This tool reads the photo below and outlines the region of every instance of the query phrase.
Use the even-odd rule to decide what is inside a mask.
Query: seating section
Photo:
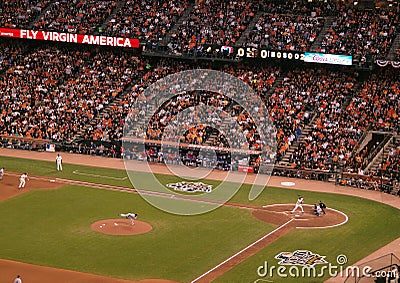
[[[11,1],[0,1],[0,27],[15,28],[27,28],[36,18],[42,11],[45,8],[53,1],[51,0],[32,0],[28,1],[24,0],[15,0]]]
[[[249,34],[246,41],[246,45],[258,48],[259,46],[273,50],[285,50],[308,51],[324,25],[324,19],[320,18],[298,15],[264,14],[258,21],[253,29]]]
[[[103,1],[89,0],[61,0],[56,2],[53,2],[49,9],[47,9],[44,15],[36,22],[34,24],[34,29],[84,34],[95,34],[112,12],[118,1],[107,0]]]
[[[361,58],[369,55],[373,55],[379,58],[388,54],[393,41],[399,33],[399,15],[394,11],[390,11],[352,10],[350,9],[338,15],[332,27],[326,33],[321,45],[320,51],[325,53],[342,54],[349,54]]]
[[[128,0],[109,21],[104,31],[105,34],[112,36],[116,36],[138,38],[145,43],[155,44],[162,40],[165,36],[177,22],[180,17],[187,7],[189,1],[185,0],[163,1],[139,0]]]
[[[127,57],[123,54],[118,55],[108,51],[96,52],[61,49],[54,47],[34,49],[24,56],[12,56],[6,70],[0,80],[0,95],[2,102],[0,106],[0,134],[42,139],[50,139],[55,141],[64,142],[72,140],[91,121],[130,83],[132,73],[136,72],[136,64],[132,57]]]
[[[198,5],[194,7],[188,18],[183,24],[179,26],[176,32],[172,33],[169,45],[170,49],[176,52],[188,54],[195,53],[202,50],[205,45],[234,45],[259,9],[259,4],[254,1],[229,1],[207,0],[197,1]]]

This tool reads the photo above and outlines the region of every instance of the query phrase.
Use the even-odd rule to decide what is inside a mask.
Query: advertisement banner
[[[117,47],[132,48],[139,48],[139,40],[137,39],[117,37],[112,37],[95,35],[91,35],[75,34],[62,32],[44,31],[17,29],[0,28],[0,37],[6,37],[26,39],[39,40],[61,42],[84,44],[97,45]]]
[[[351,66],[352,64],[352,56],[344,55],[325,54],[321,53],[315,53],[305,52],[304,57],[304,62],[316,63],[327,64],[331,64],[342,65]]]

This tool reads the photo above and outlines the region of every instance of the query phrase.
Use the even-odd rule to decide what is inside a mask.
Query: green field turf
[[[6,233],[0,233],[0,257],[20,261],[129,279],[164,278],[188,282],[198,270],[205,270],[218,263],[240,248],[249,244],[273,229],[273,226],[254,219],[249,210],[223,207],[213,212],[198,216],[177,216],[163,212],[146,203],[139,195],[73,186],[65,186],[60,189],[52,191],[32,191],[0,203],[0,225]],[[90,229],[90,224],[100,219],[118,218],[118,214],[130,211],[139,213],[139,219],[152,224],[153,230],[146,234],[130,236],[111,236],[95,232]]]
[[[66,186],[56,191],[33,191],[0,203],[0,226],[8,233],[0,233],[0,257],[14,260],[130,279],[155,278],[164,278],[187,282],[205,272],[274,228],[253,218],[250,211],[236,208],[222,207],[212,212],[196,216],[176,216],[161,211],[148,204],[138,195],[72,186]],[[336,264],[336,257],[340,254],[346,254],[349,264],[353,263],[400,236],[400,211],[387,205],[355,197],[278,188],[268,188],[254,201],[248,201],[249,185],[243,185],[241,189],[231,200],[232,202],[259,206],[277,203],[293,203],[298,194],[303,194],[306,203],[314,203],[321,199],[330,207],[343,211],[349,216],[349,222],[341,227],[318,230],[296,230],[278,240],[218,279],[217,282],[253,282],[258,279],[257,268],[267,260],[271,264],[277,265],[278,261],[273,257],[280,252],[307,249],[324,256],[329,263]],[[23,172],[38,175],[55,176],[63,178],[131,187],[129,181],[104,179],[73,174],[74,170],[121,178],[126,177],[126,171],[65,164],[63,173],[55,172],[55,163],[12,158],[0,157],[0,166],[5,166],[8,171]],[[90,231],[90,224],[96,220],[116,217],[118,213],[136,210],[140,215],[139,219],[151,223],[154,228],[150,233],[136,236],[109,236]],[[279,282],[323,282],[328,276],[323,278],[311,279],[300,279],[260,278]],[[174,176],[158,175],[159,179],[163,184],[182,180]],[[207,180],[207,184],[218,184],[218,182]]]
[[[336,259],[341,254],[345,255],[348,260],[347,266],[362,259],[376,250],[400,236],[400,212],[395,208],[365,199],[340,195],[324,194],[324,200],[335,208],[347,214],[349,218],[349,222],[341,227],[311,230],[305,230],[297,229],[286,235],[264,249],[254,256],[219,278],[216,282],[253,282],[261,278],[257,274],[257,268],[266,261],[271,265],[279,266],[277,261],[274,257],[281,252],[292,252],[296,250],[309,250],[315,253],[326,256],[326,261],[338,266]],[[322,282],[330,277],[326,271],[324,277],[314,279],[316,280],[296,278],[280,278],[276,276],[272,278],[268,277],[262,278],[275,282]],[[320,270],[318,266],[316,270]]]

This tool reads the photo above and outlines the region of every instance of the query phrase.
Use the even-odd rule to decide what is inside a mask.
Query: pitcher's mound
[[[152,230],[152,226],[146,222],[135,220],[132,226],[130,219],[108,219],[102,220],[96,222],[91,225],[91,229],[97,232],[112,235],[134,235],[143,234],[148,232]]]

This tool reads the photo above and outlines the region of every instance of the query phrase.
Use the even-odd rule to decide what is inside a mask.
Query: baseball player
[[[127,214],[121,213],[120,215],[121,217],[125,217],[126,219],[130,219],[131,221],[132,227],[134,224],[134,219],[135,221],[138,215],[137,213],[125,213]]]
[[[299,195],[299,196],[296,203],[294,209],[290,212],[293,213],[299,208],[301,209],[302,213],[304,213],[303,206],[302,208],[302,204],[304,200],[304,198],[303,197]]]
[[[2,180],[3,179],[4,173],[5,168],[3,167],[1,168],[0,169],[0,180]]]
[[[326,214],[325,209],[326,209],[326,205],[320,200],[319,201],[319,206],[321,209],[323,214]]]
[[[319,216],[321,215],[322,211],[321,207],[317,205],[316,208],[316,215]]]
[[[59,153],[58,155],[57,153],[56,161],[57,171],[62,171],[62,158]]]
[[[14,283],[22,283],[22,280],[20,275],[17,275],[17,276],[14,281]]]
[[[20,177],[20,185],[19,183],[18,189],[24,188],[26,183],[26,180],[29,180],[27,173],[23,173]]]

